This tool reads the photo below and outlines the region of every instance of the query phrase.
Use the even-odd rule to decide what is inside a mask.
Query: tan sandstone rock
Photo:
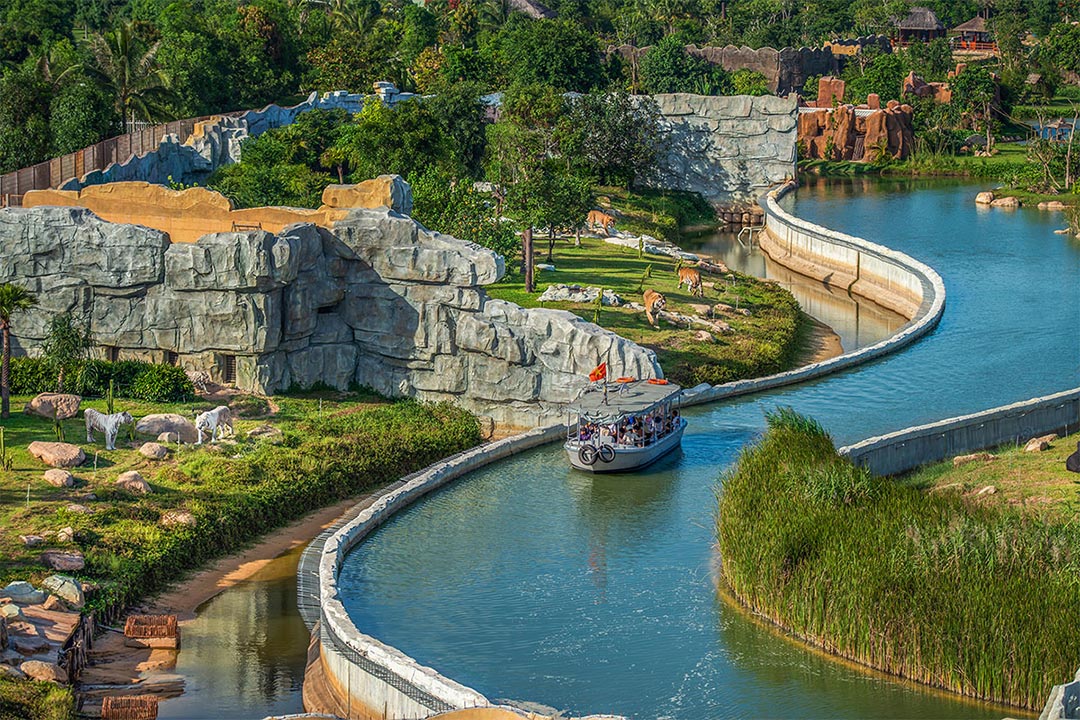
[[[115,483],[118,488],[136,494],[147,494],[152,491],[147,481],[136,471],[127,471],[119,475]]]
[[[1017,198],[1012,197],[995,198],[991,203],[991,207],[1013,210],[1018,209],[1021,204]]]
[[[74,483],[73,475],[69,471],[59,468],[52,468],[44,472],[43,478],[50,484],[56,487],[72,487]]]
[[[1041,452],[1050,448],[1052,442],[1058,439],[1058,434],[1048,434],[1043,436],[1029,439],[1025,445],[1024,451],[1029,453],[1036,452]]]
[[[68,682],[67,673],[55,663],[34,660],[23,662],[18,669],[31,679],[44,682],[53,682],[59,684],[64,684]]]
[[[954,457],[953,460],[953,467],[957,467],[974,462],[990,462],[996,459],[996,456],[987,452],[980,452]]]
[[[168,455],[168,449],[163,445],[156,442],[146,442],[139,449],[139,453],[150,459],[157,460],[164,460]]]
[[[181,442],[190,444],[195,442],[197,438],[197,433],[193,422],[184,416],[173,413],[166,413],[162,414],[152,414],[139,419],[135,426],[136,434],[157,438],[164,433],[170,433],[178,436]]]
[[[995,194],[991,191],[984,191],[977,194],[975,198],[975,203],[979,205],[991,205],[995,199]]]
[[[78,413],[82,398],[76,394],[43,393],[36,396],[25,405],[24,409],[25,413],[51,420],[56,419],[62,420],[75,417]]]
[[[74,467],[85,461],[85,455],[82,449],[77,446],[68,443],[35,441],[30,443],[27,449],[29,453],[46,464],[57,468]]]

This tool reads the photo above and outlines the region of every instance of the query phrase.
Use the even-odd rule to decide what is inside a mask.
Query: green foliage
[[[48,86],[37,74],[32,63],[25,63],[19,68],[5,72],[0,80],[0,173],[6,173],[47,159],[49,144],[48,110],[49,106]]]
[[[677,36],[671,35],[666,37],[646,53],[639,63],[639,72],[643,92],[651,94],[660,93],[694,93],[706,95],[722,95],[731,93],[731,79],[729,74],[721,68],[713,65],[702,59],[691,56],[686,51],[684,42]]]
[[[742,68],[735,71],[731,74],[731,94],[736,95],[762,96],[771,94],[767,82],[767,78],[759,72],[753,71],[746,68]]]
[[[69,311],[51,317],[47,335],[42,344],[42,356],[48,366],[56,375],[56,392],[64,392],[65,377],[74,370],[78,369],[87,357],[92,344],[92,340],[88,322],[77,320]]]
[[[57,686],[53,683],[12,679],[7,677],[0,677],[0,720],[75,720],[75,697],[70,688]]]
[[[903,79],[910,71],[907,57],[902,53],[882,53],[871,51],[866,53],[867,57],[865,64],[853,62],[847,65],[841,75],[846,84],[845,91],[845,102],[864,102],[869,94],[876,93],[883,102],[899,95]]]
[[[582,25],[564,19],[534,20],[515,15],[499,35],[497,42],[499,66],[497,72],[499,84],[522,83],[543,83],[562,91],[588,92],[599,86],[604,79],[600,57],[600,46],[597,38]]]
[[[1080,25],[1069,23],[1060,23],[1054,25],[1039,46],[1039,56],[1042,61],[1055,69],[1060,73],[1080,73]]]
[[[602,184],[617,184],[629,187],[637,177],[645,175],[654,168],[661,146],[659,125],[660,115],[658,106],[652,98],[630,96],[622,91],[585,94],[570,100],[567,112],[560,125],[560,143],[562,151],[579,171],[595,178]]]
[[[75,367],[65,382],[66,390],[87,397],[106,397],[111,389],[116,397],[141,398],[158,402],[176,402],[191,399],[194,395],[194,391],[183,370],[177,367],[134,361],[109,362],[100,360],[88,360]],[[32,395],[56,391],[56,376],[51,364],[43,358],[19,357],[11,359],[11,390],[14,395]]]
[[[117,133],[119,125],[118,118],[107,94],[90,83],[84,81],[68,84],[53,96],[50,107],[50,116],[51,154],[55,156],[66,154],[94,144]]]
[[[195,398],[195,390],[191,381],[182,368],[176,366],[155,364],[149,366],[134,379],[129,391],[130,397],[151,402],[173,402],[191,400]]]
[[[427,228],[484,246],[511,260],[517,252],[518,242],[512,228],[499,219],[498,204],[490,195],[476,190],[471,180],[456,178],[435,168],[431,168],[411,182],[414,204],[412,216]]]
[[[932,493],[871,476],[837,454],[828,435],[814,422],[786,410],[769,416],[769,430],[759,444],[743,451],[737,464],[720,479],[717,534],[725,581],[745,604],[797,635],[840,655],[871,666],[971,696],[1032,708],[1041,707],[1051,686],[1073,673],[1080,642],[1069,619],[1080,598],[1075,576],[1080,569],[1080,535],[1074,522],[1055,524],[1028,517],[1006,505],[976,504],[956,493]]]
[[[951,50],[947,40],[943,38],[938,38],[928,43],[918,42],[912,43],[907,50],[908,58],[911,69],[926,81],[945,81],[949,71],[954,69]],[[900,88],[896,88],[894,92],[898,93]]]

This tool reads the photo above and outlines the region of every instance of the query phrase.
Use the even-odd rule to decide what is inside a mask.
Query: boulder
[[[1060,201],[1044,201],[1037,204],[1038,210],[1057,211],[1062,211],[1066,209],[1066,205]]]
[[[41,559],[42,563],[54,570],[58,570],[64,572],[72,572],[82,570],[85,566],[85,560],[83,554],[78,551],[48,551],[42,554]]]
[[[195,518],[190,512],[175,510],[169,510],[162,515],[160,522],[163,526],[169,527],[178,526],[186,526],[193,527],[198,523]]]
[[[136,471],[126,471],[118,476],[115,485],[120,489],[136,494],[146,494],[152,491],[150,486],[146,480]]]
[[[601,293],[601,287],[584,287],[577,285],[553,284],[548,287],[537,300],[541,302],[566,302],[594,304]],[[601,304],[605,306],[617,307],[624,304],[623,299],[611,290],[604,289]]]
[[[987,452],[981,452],[958,456],[953,458],[953,468],[975,462],[989,462],[995,460],[996,456]]]
[[[1012,197],[995,198],[991,203],[991,207],[1013,210],[1019,208],[1021,204],[1017,198]]]
[[[86,506],[81,504],[77,504],[73,503],[66,506],[66,511],[76,514],[83,515],[92,513],[92,510]]]
[[[976,495],[982,496],[983,495],[991,495],[997,493],[997,487],[990,485],[984,487],[977,491]]]
[[[24,616],[20,607],[14,603],[2,603],[0,606],[0,618],[3,618],[7,621],[16,621],[24,619]]]
[[[30,660],[21,664],[19,670],[31,679],[44,682],[53,682],[59,684],[66,684],[68,679],[66,672],[55,663],[34,660]]]
[[[139,449],[139,453],[148,458],[154,460],[164,460],[168,455],[168,449],[163,445],[156,442],[146,442]]]
[[[19,535],[20,539],[26,547],[35,547],[44,543],[44,539],[42,536],[30,534],[32,535]]]
[[[29,582],[23,581],[15,581],[10,583],[0,590],[0,598],[8,598],[13,602],[22,605],[38,604],[44,601],[45,596],[44,592],[33,587]]]
[[[56,487],[72,487],[74,484],[74,477],[70,472],[61,468],[52,468],[44,472],[43,478],[50,484]]]
[[[23,680],[27,679],[27,675],[17,668],[13,666],[5,664],[0,664],[0,677],[18,680]]]
[[[995,199],[995,194],[991,191],[984,191],[978,193],[975,198],[975,203],[979,205],[991,205]]]
[[[74,538],[74,531],[72,527],[68,526],[58,531],[57,536],[58,541],[64,543],[71,542]]]
[[[50,466],[60,468],[73,467],[79,465],[85,461],[85,455],[82,449],[71,443],[34,441],[30,443],[27,449],[30,454]]]
[[[135,426],[136,433],[140,435],[158,438],[164,433],[169,433],[179,437],[180,442],[191,444],[197,441],[197,433],[193,422],[184,416],[173,413],[165,413],[163,414],[152,414],[139,419]]]
[[[42,393],[30,400],[24,407],[25,413],[51,420],[57,419],[62,420],[75,417],[78,413],[82,398],[76,394]]]
[[[10,638],[9,643],[12,649],[24,656],[30,656],[48,651],[51,647],[48,639],[39,635],[31,634],[15,635],[13,632],[13,637]]]
[[[156,439],[157,442],[161,444],[177,444],[181,442],[179,434],[175,432],[162,432]]]
[[[1037,452],[1041,452],[1050,448],[1052,442],[1058,439],[1058,434],[1048,434],[1043,436],[1029,439],[1025,445],[1024,451],[1028,453]]]
[[[80,609],[84,605],[85,599],[81,584],[73,578],[65,575],[55,574],[46,578],[42,583],[42,588],[62,600],[72,609]]]
[[[284,438],[283,433],[280,429],[268,424],[262,424],[247,432],[247,437],[253,440],[260,441],[272,444],[279,444],[283,442]]]

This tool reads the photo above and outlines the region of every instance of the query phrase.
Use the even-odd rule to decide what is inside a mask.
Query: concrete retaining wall
[[[905,472],[920,466],[962,454],[1006,444],[1022,443],[1033,437],[1056,432],[1062,434],[1076,431],[1080,426],[1080,387],[1071,390],[907,429],[868,439],[840,449],[841,453],[878,475],[891,475]]]
[[[904,307],[912,321],[889,338],[870,346],[790,371],[756,379],[738,381],[710,387],[702,386],[685,391],[684,405],[694,405],[761,391],[808,380],[870,361],[904,347],[930,332],[940,320],[945,304],[945,287],[938,273],[928,266],[907,255],[853,236],[847,235],[795,218],[780,207],[778,200],[797,186],[791,181],[768,193],[762,201],[766,216],[766,230],[762,233],[800,247],[807,272],[817,272],[828,263],[836,264],[849,263],[863,269],[859,286],[862,293],[877,301],[887,295],[898,298],[894,307]],[[795,266],[796,271],[804,272],[802,266]],[[788,264],[778,257],[780,264]]]
[[[349,550],[396,512],[456,478],[514,454],[560,439],[566,430],[559,424],[477,447],[436,464],[406,479],[403,485],[381,497],[326,540],[318,568],[321,603],[320,625],[323,668],[348,710],[348,717],[383,717],[391,719],[420,718],[448,710],[492,706],[491,702],[480,693],[440,675],[436,670],[421,665],[403,653],[363,633],[355,626],[341,602],[337,582],[339,566]]]

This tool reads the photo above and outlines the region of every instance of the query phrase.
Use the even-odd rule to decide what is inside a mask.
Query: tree
[[[37,297],[21,286],[6,283],[0,285],[0,334],[2,334],[2,357],[0,357],[0,418],[8,418],[10,410],[10,367],[11,345],[11,325],[12,319],[17,313],[25,311],[37,305]]]
[[[993,130],[997,127],[996,106],[998,95],[997,85],[986,67],[968,67],[949,83],[953,93],[952,102],[959,109],[966,121],[973,130],[984,132],[986,137],[986,151],[992,150],[993,144]]]
[[[648,94],[665,93],[693,93],[705,95],[721,95],[731,91],[730,77],[726,71],[688,53],[682,41],[678,36],[671,35],[666,37],[653,47],[640,59],[638,71],[643,92]]]
[[[1043,63],[1055,68],[1059,73],[1080,73],[1080,26],[1069,23],[1059,23],[1051,28],[1049,33],[1039,46],[1038,52]]]
[[[50,106],[50,117],[51,153],[55,156],[66,154],[93,144],[115,133],[119,123],[111,101],[99,89],[81,79],[63,86],[53,97]]]
[[[762,96],[771,94],[768,85],[768,80],[762,73],[750,70],[746,68],[740,68],[731,74],[732,94],[737,95]]]
[[[599,44],[596,37],[581,25],[562,20],[544,19],[534,20],[515,14],[505,27],[498,40],[498,54],[504,65],[502,69],[502,82],[542,83],[563,91],[587,92],[599,86],[604,80]]]
[[[658,104],[650,97],[633,97],[622,91],[612,93],[598,92],[580,96],[569,101],[569,109],[561,125],[562,138],[560,144],[564,155],[570,158],[572,165],[594,176],[603,184],[620,184],[629,188],[637,177],[647,172],[654,166],[661,147],[659,123],[660,115]]]
[[[87,359],[92,340],[88,325],[78,322],[69,311],[52,317],[47,336],[42,345],[43,356],[49,367],[57,373],[57,392],[63,392],[65,378],[73,371],[80,367],[83,361]]]
[[[412,217],[426,227],[488,248],[505,257],[512,257],[518,247],[517,240],[511,227],[499,217],[497,199],[476,189],[470,179],[456,178],[436,168],[431,168],[411,181],[414,202]]]
[[[158,42],[146,48],[137,36],[132,22],[122,23],[109,33],[90,35],[89,48],[94,61],[87,68],[87,72],[114,101],[115,110],[121,119],[122,128],[126,133],[136,119],[151,121],[162,119],[168,103],[172,98],[168,81],[157,62]]]
[[[5,73],[0,81],[0,173],[5,173],[43,161],[48,158],[49,138],[48,113],[49,99],[49,88],[37,73],[32,62],[28,61],[16,69]]]

